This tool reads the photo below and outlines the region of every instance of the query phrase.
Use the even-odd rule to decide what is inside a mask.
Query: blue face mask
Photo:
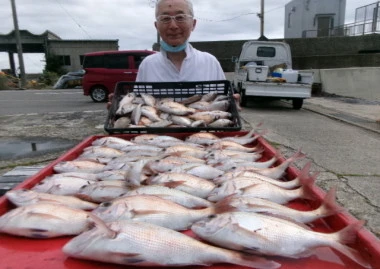
[[[180,45],[176,46],[172,46],[166,43],[165,41],[161,40],[160,43],[161,48],[166,51],[169,52],[179,52],[185,50],[185,47],[186,49],[188,43],[187,41],[184,43]]]

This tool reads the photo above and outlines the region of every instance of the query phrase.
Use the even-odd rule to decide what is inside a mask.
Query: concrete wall
[[[352,68],[330,69],[326,69],[314,70],[314,82],[321,83],[323,92],[344,96],[380,101],[380,67],[373,67],[371,68]]]
[[[81,56],[85,54],[90,52],[112,50],[118,50],[118,40],[110,41],[83,40],[66,40],[64,41],[61,40],[57,41],[49,41],[49,45],[50,51],[48,52],[57,55],[66,55],[70,56],[71,65],[63,67],[68,71],[77,71],[82,69],[82,64],[80,61]]]

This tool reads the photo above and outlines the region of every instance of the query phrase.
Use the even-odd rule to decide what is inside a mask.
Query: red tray
[[[61,250],[65,243],[69,241],[72,237],[66,237],[51,239],[31,239],[0,234],[0,246],[1,268],[7,268],[18,269],[25,268],[32,269],[36,268],[63,269],[84,269],[107,268],[111,269],[124,268],[137,268],[130,266],[125,266],[81,260],[67,257]],[[363,268],[341,254],[327,248],[316,251],[316,255],[308,258],[298,259],[274,258],[274,260],[282,264],[283,269],[297,268],[320,269]],[[90,146],[93,141],[104,136],[92,136],[84,140],[72,149],[51,163],[35,175],[29,178],[13,189],[27,188],[29,189],[41,181],[47,176],[54,174],[53,167],[61,161],[66,161],[75,159],[81,154],[84,148]],[[380,268],[380,242],[375,235],[363,228],[358,233],[357,239],[355,244],[351,246],[359,251],[366,260],[371,264],[373,268]],[[351,223],[357,221],[354,217],[346,212],[345,212],[317,221],[313,223],[313,230],[329,233],[339,230]],[[319,205],[325,194],[320,188],[314,185],[309,191],[317,198],[314,202],[307,202],[303,200],[297,200],[292,202],[289,206],[302,210],[308,210],[313,209]],[[258,138],[258,142],[263,146],[265,150],[263,159],[268,159],[276,154],[276,150],[262,138]],[[0,215],[2,215],[14,207],[4,196],[0,198]],[[229,268],[248,268],[245,267],[227,264],[217,264],[206,268],[216,269]],[[248,132],[215,132],[219,137],[243,135]],[[287,170],[287,176],[290,180],[299,174],[299,170],[291,166]],[[128,139],[128,140],[140,134],[122,134],[113,136]],[[165,134],[183,139],[192,133]],[[205,268],[201,266],[192,266],[187,268]],[[279,163],[283,162],[285,158],[280,158]]]

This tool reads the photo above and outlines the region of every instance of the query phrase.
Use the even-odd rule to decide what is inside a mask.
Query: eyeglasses
[[[162,23],[166,24],[170,23],[173,19],[178,23],[183,23],[189,19],[187,18],[193,18],[193,16],[186,14],[179,14],[174,16],[166,15],[161,15],[156,18],[157,21]]]

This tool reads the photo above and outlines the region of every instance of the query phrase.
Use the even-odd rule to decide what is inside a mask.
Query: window
[[[84,57],[83,68],[104,68],[104,56],[102,55],[98,55],[96,56],[88,56]]]
[[[138,69],[139,67],[139,66],[143,60],[147,55],[134,55],[135,68]]]
[[[129,63],[128,61],[129,55],[125,54],[108,54],[110,55],[105,55],[105,67],[111,69],[128,69],[129,67]]]
[[[80,63],[83,67],[84,59],[84,55],[80,55],[79,58],[80,56]]]
[[[61,65],[66,66],[70,66],[71,64],[70,56],[68,55],[63,55],[58,57],[60,57],[60,59]]]
[[[272,57],[272,58],[276,56],[276,51],[274,47],[258,47],[257,52],[257,56],[260,57]]]

